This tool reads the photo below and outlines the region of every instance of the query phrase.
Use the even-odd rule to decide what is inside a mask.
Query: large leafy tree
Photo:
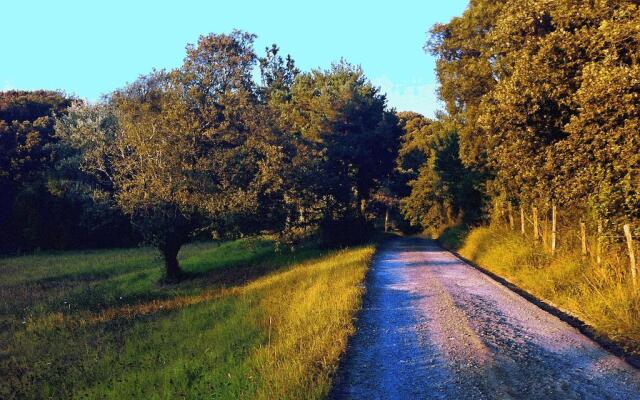
[[[130,216],[147,240],[158,247],[164,259],[168,279],[177,279],[182,274],[177,260],[179,249],[194,233],[207,230],[221,236],[238,234],[263,229],[267,221],[261,224],[256,214],[269,208],[272,193],[278,193],[280,183],[279,174],[283,160],[280,139],[270,124],[267,109],[258,100],[256,88],[250,76],[257,60],[253,48],[254,35],[235,31],[227,35],[210,35],[201,37],[196,45],[187,47],[187,55],[181,68],[168,72],[155,72],[112,94],[107,104],[117,118],[117,127],[111,131],[109,125],[103,126],[102,136],[85,146],[82,153],[85,169],[110,182],[115,204]]]
[[[281,156],[277,139],[267,121],[265,110],[258,101],[251,73],[257,59],[252,47],[255,36],[234,30],[230,35],[212,35],[201,37],[196,46],[189,46],[183,67],[166,76],[153,76],[139,88],[135,86],[113,96],[120,115],[123,135],[117,143],[128,155],[116,161],[118,188],[117,200],[123,209],[141,223],[150,240],[158,245],[165,259],[168,277],[175,278],[179,271],[176,253],[195,229],[211,229],[219,235],[233,234],[261,228],[253,217],[269,193],[277,190]]]

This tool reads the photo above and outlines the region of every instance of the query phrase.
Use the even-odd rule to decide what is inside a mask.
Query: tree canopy
[[[484,173],[492,181],[485,186],[490,196],[501,196],[515,202],[548,204],[554,200],[570,207],[587,209],[609,224],[640,218],[638,190],[638,144],[640,137],[638,126],[638,58],[640,43],[638,2],[633,1],[599,2],[534,0],[525,2],[510,0],[497,2],[477,0],[471,2],[466,12],[448,23],[434,27],[427,48],[438,57],[437,71],[441,85],[440,92],[450,116],[460,123],[460,158],[466,165]]]
[[[201,36],[196,45],[188,45],[183,65],[172,71],[155,71],[116,91],[97,104],[76,102],[57,121],[57,136],[61,141],[61,167],[76,171],[75,181],[96,201],[112,206],[129,216],[145,239],[159,248],[165,261],[168,279],[177,279],[181,273],[176,256],[185,241],[205,231],[219,238],[264,232],[278,233],[285,241],[294,242],[296,236],[319,230],[326,244],[340,244],[365,237],[368,225],[367,202],[393,170],[401,131],[395,113],[387,109],[385,97],[369,82],[360,68],[341,61],[329,69],[301,73],[290,56],[282,57],[276,44],[266,49],[264,57],[258,57],[253,48],[255,35],[239,31]],[[260,83],[254,80],[256,66],[260,72]]]

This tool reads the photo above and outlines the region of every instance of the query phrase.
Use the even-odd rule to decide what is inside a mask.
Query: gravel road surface
[[[357,323],[358,331],[350,343],[345,360],[341,364],[331,398],[342,399],[640,399],[640,372],[610,353],[569,325],[539,308],[442,249],[433,241],[415,238],[399,238],[382,248],[374,260],[368,279],[364,307]]]

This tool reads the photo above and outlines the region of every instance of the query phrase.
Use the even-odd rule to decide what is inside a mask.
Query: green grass
[[[439,235],[438,240],[443,246],[449,249],[456,250],[460,249],[463,246],[470,229],[464,225],[454,225],[456,226],[449,227],[443,230],[443,232]]]
[[[479,227],[471,230],[463,241],[463,245],[457,248],[451,246],[451,241],[445,243],[449,248],[458,249],[461,255],[492,272],[507,279],[521,288],[577,317],[586,322],[600,334],[609,338],[635,354],[640,354],[640,292],[634,287],[627,271],[628,267],[619,252],[613,251],[605,258],[606,262],[599,266],[590,259],[582,258],[579,252],[563,249],[553,256],[540,245],[533,243],[529,238],[504,228],[490,227]]]
[[[245,398],[249,399],[296,398],[321,398],[328,393],[338,360],[354,330],[353,318],[360,305],[364,275],[374,250],[372,245],[328,253],[309,246],[295,253],[274,251],[274,244],[265,238],[216,245],[208,243],[189,245],[180,254],[181,264],[192,278],[175,286],[159,284],[162,272],[154,251],[146,248],[49,254],[0,259],[0,398]]]

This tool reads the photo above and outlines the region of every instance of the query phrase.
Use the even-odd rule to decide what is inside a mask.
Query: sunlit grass
[[[518,286],[576,316],[588,323],[600,333],[609,337],[636,354],[640,354],[640,290],[634,287],[629,275],[623,258],[613,256],[600,267],[591,260],[582,258],[579,252],[563,250],[553,257],[539,244],[534,244],[530,239],[506,229],[491,227],[482,227],[471,230],[459,251],[462,255],[494,273],[507,279]]]
[[[374,247],[370,246],[333,252],[322,252],[314,248],[303,249],[295,253],[275,253],[271,240],[241,240],[220,246],[205,243],[188,246],[181,254],[181,263],[193,278],[178,285],[165,286],[158,283],[161,276],[160,263],[151,249],[138,249],[53,254],[0,259],[0,272],[2,296],[0,346],[0,398],[230,398],[320,398],[327,394],[340,354],[344,351],[348,337],[354,330],[353,317],[360,304],[363,279]]]

